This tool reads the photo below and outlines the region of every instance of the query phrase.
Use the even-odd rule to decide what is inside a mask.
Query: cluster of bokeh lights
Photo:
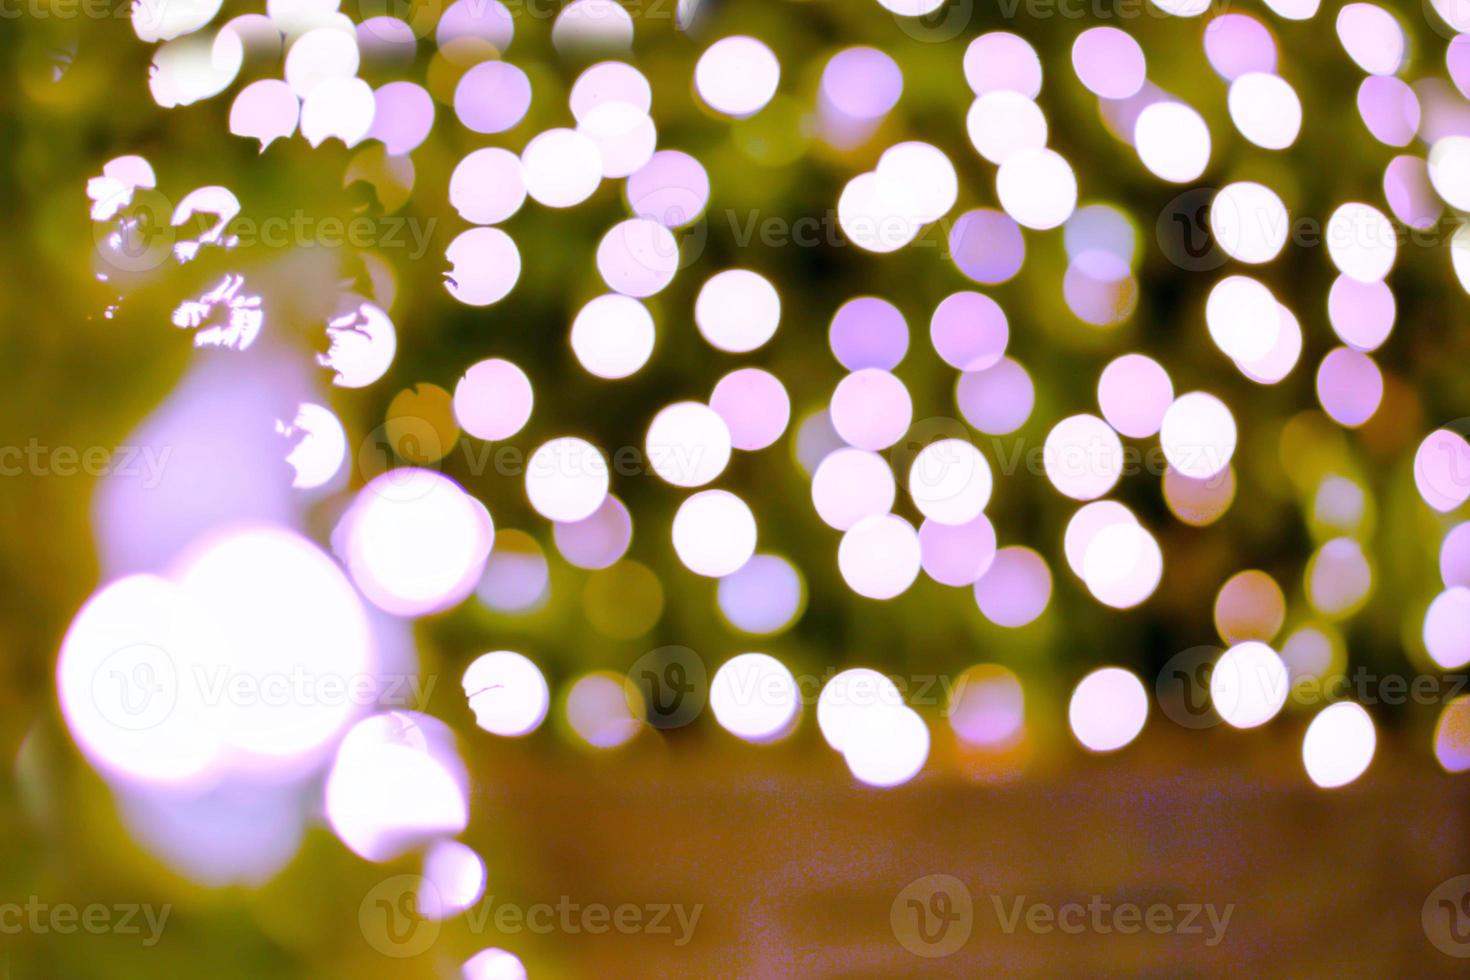
[[[1285,468],[1301,480],[1314,544],[1292,601],[1271,573],[1244,568],[1221,584],[1212,611],[1223,650],[1210,661],[1209,704],[1231,729],[1259,729],[1291,707],[1297,684],[1346,669],[1345,624],[1370,600],[1379,571],[1369,548],[1374,499],[1350,464],[1311,469],[1305,450],[1369,426],[1401,383],[1378,365],[1399,313],[1389,275],[1408,260],[1401,230],[1434,228],[1447,208],[1470,211],[1470,34],[1449,43],[1443,78],[1404,81],[1409,42],[1394,12],[1363,2],[1336,11],[1335,34],[1362,78],[1354,106],[1370,137],[1397,152],[1383,169],[1382,204],[1343,200],[1320,223],[1320,258],[1336,278],[1316,309],[1291,311],[1269,284],[1297,243],[1299,189],[1264,177],[1223,181],[1200,214],[1220,262],[1187,272],[1202,288],[1169,329],[1211,353],[1219,372],[1197,388],[1197,367],[1125,347],[1125,326],[1138,306],[1143,243],[1127,210],[1096,198],[1104,169],[1062,155],[1044,106],[1066,77],[1046,78],[1036,48],[1016,33],[991,31],[968,42],[949,80],[970,105],[960,122],[975,155],[961,166],[931,141],[879,139],[907,89],[900,63],[876,46],[845,47],[824,60],[811,108],[813,129],[852,166],[829,192],[842,243],[879,258],[934,235],[954,281],[931,307],[905,310],[882,295],[847,296],[832,309],[825,337],[841,376],[821,392],[794,391],[769,362],[747,363],[804,329],[782,305],[802,284],[769,267],[698,268],[682,236],[724,192],[688,150],[663,145],[649,80],[631,63],[632,17],[608,0],[575,0],[550,29],[556,51],[583,59],[557,126],[523,132],[542,75],[510,60],[517,20],[497,0],[461,0],[444,11],[431,37],[393,16],[355,22],[332,3],[278,0],[211,29],[218,3],[165,5],[134,28],[156,48],[149,88],[160,107],[188,106],[228,90],[245,62],[280,64],[280,78],[255,78],[233,96],[227,127],[266,153],[281,140],[340,141],[362,166],[375,140],[406,199],[416,179],[409,154],[449,124],[497,143],[466,152],[447,175],[448,203],[463,224],[444,247],[443,289],[465,307],[493,307],[516,291],[531,255],[502,226],[524,209],[573,210],[618,180],[627,214],[598,231],[564,343],[595,383],[629,381],[658,359],[670,331],[697,333],[702,354],[729,362],[710,391],[675,390],[627,436],[671,505],[656,541],[708,589],[724,625],[746,637],[780,637],[815,598],[801,560],[770,544],[758,507],[722,483],[747,453],[778,461],[783,438],[809,482],[809,521],[830,528],[827,563],[860,602],[898,600],[922,579],[964,591],[988,629],[1022,630],[1044,618],[1056,590],[1078,585],[1102,608],[1130,611],[1156,595],[1180,539],[1167,522],[1201,528],[1222,519],[1250,476],[1236,451],[1261,435],[1240,427],[1230,401],[1283,382],[1320,347],[1308,333],[1323,316],[1334,338],[1311,370],[1320,411],[1296,416],[1279,435]],[[319,392],[301,393],[295,417],[277,422],[295,491],[340,500],[328,548],[309,541],[300,515],[211,528],[165,562],[111,578],[78,612],[62,648],[56,678],[65,720],[88,761],[122,786],[202,792],[320,779],[327,822],[350,850],[371,862],[422,853],[428,915],[447,918],[474,903],[485,889],[485,862],[461,842],[472,794],[451,728],[429,715],[380,704],[375,685],[405,670],[402,623],[475,601],[498,616],[535,616],[555,585],[553,558],[584,573],[587,619],[611,641],[645,637],[662,614],[665,586],[648,566],[627,557],[636,526],[608,448],[577,431],[538,432],[538,398],[574,381],[487,351],[448,390],[427,384],[399,395],[385,422],[390,436],[418,424],[415,457],[346,494],[347,430]],[[1070,46],[1071,72],[1106,129],[1168,197],[1190,189],[1237,151],[1270,159],[1296,144],[1304,113],[1270,26],[1254,15],[1227,12],[1204,20],[1201,45],[1244,146],[1152,80],[1142,44],[1119,26],[1085,28]],[[554,692],[532,652],[496,650],[474,658],[461,675],[467,709],[484,732],[515,739],[535,732],[557,707],[574,738],[594,750],[626,745],[650,726],[638,686],[616,671],[583,672]],[[1452,517],[1470,498],[1470,445],[1461,424],[1431,430],[1395,479],[1412,482],[1440,536],[1439,587],[1418,611],[1411,656],[1447,672],[1470,666],[1470,523]],[[888,675],[860,666],[827,677],[814,701],[817,728],[861,784],[892,788],[914,779],[930,761],[931,728]],[[1066,262],[1058,290],[1093,349],[1111,350],[1067,412],[1040,397],[1020,354],[1034,342],[1031,310],[1007,310],[996,296],[1048,237],[1060,238]],[[747,650],[722,660],[704,691],[715,723],[746,743],[778,742],[799,728],[810,693],[775,654]],[[766,40],[735,34],[701,44],[690,85],[711,126],[756,117],[795,86]],[[371,296],[344,290],[321,328],[320,387],[365,388],[388,373],[398,349],[390,271]],[[954,743],[970,753],[1008,753],[1028,738],[1023,679],[997,663],[965,671],[945,706]],[[1087,670],[1066,702],[1071,735],[1089,753],[1118,752],[1141,735],[1150,717],[1150,686],[1127,666]],[[460,439],[499,444],[535,431],[520,486],[544,533],[497,526],[489,503],[432,467]],[[1317,787],[1347,786],[1370,767],[1378,733],[1365,707],[1343,700],[1320,708],[1303,731],[1301,765]],[[367,697],[241,706],[204,698],[194,674],[218,669],[260,679],[284,673],[367,679]],[[240,276],[181,306],[174,320],[202,345],[246,349],[272,323]],[[1010,503],[1034,490],[990,448],[1023,429],[1045,405],[1038,471],[1067,515],[1059,540],[1023,543]],[[130,155],[110,160],[86,190],[106,244],[128,232],[133,196],[158,184],[150,163]],[[198,188],[172,219],[216,213],[219,225],[173,257],[234,247],[224,230],[241,205],[227,188]],[[170,708],[146,726],[96,678],[112,670],[164,684]],[[1470,770],[1470,701],[1444,707],[1432,748],[1446,771]],[[897,373],[922,357],[954,379],[940,417],[931,392]],[[432,41],[438,51],[425,81],[367,82]],[[513,954],[491,948],[464,965],[466,977],[525,975]],[[1142,477],[1159,485],[1165,518],[1111,498]],[[1458,228],[1446,270],[1470,293],[1470,232]],[[900,21],[933,13],[944,0],[879,0]],[[1316,0],[1270,0],[1278,18],[1311,19]],[[1175,18],[1207,17],[1204,3],[1155,0]],[[694,300],[676,311],[662,293],[687,278]],[[1157,450],[1163,463],[1140,478],[1128,462]],[[996,206],[969,205],[978,172]],[[909,335],[914,316],[929,322],[927,346]]]

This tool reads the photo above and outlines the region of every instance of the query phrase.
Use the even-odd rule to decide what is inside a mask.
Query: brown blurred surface
[[[553,769],[500,752],[470,836],[488,856],[491,894],[497,891],[496,855],[510,836],[526,873],[502,899],[523,902],[678,902],[704,905],[693,939],[680,949],[667,936],[571,935],[481,937],[524,953],[531,970],[543,948],[560,965],[584,976],[977,976],[1222,975],[1313,976],[1464,975],[1466,964],[1434,949],[1421,926],[1421,908],[1438,882],[1470,870],[1470,787],[1428,768],[1424,756],[1387,740],[1362,784],[1328,793],[1309,785],[1290,750],[1300,733],[1182,735],[1154,721],[1138,746],[1119,755],[991,786],[950,773],[926,775],[899,791],[875,791],[856,786],[826,746],[806,744],[735,752],[715,769],[694,753],[574,760]],[[1207,919],[1201,935],[1038,934],[1002,929],[992,900],[1087,904],[1093,894],[1110,903],[1235,905],[1222,942],[1209,948]],[[958,953],[942,958],[919,958],[897,942],[889,918],[894,898],[915,878],[940,873],[958,877],[973,897],[973,932]],[[1234,740],[1238,751],[1211,756],[1201,748]]]
[[[400,910],[420,868],[414,858],[373,866],[353,857],[324,828],[311,831],[300,854],[277,878],[258,889],[205,889],[177,879],[127,840],[94,776],[77,769],[56,798],[76,801],[46,824],[19,812],[41,806],[22,771],[21,807],[0,815],[17,833],[6,840],[5,863],[19,902],[28,891],[52,902],[149,902],[172,907],[159,943],[146,948],[136,935],[0,935],[4,978],[158,977],[202,961],[218,964],[213,977],[455,978],[464,959],[488,945],[514,950],[535,977],[1218,976],[1464,976],[1466,963],[1434,948],[1420,920],[1427,899],[1439,883],[1470,872],[1470,783],[1437,770],[1417,732],[1384,727],[1376,759],[1359,782],[1335,792],[1314,788],[1300,769],[1301,715],[1255,732],[1181,730],[1155,714],[1137,742],[1113,756],[1088,756],[1051,733],[1052,719],[1032,718],[1038,740],[1023,771],[1006,781],[982,781],[976,760],[960,758],[942,719],[930,719],[935,741],[926,770],[908,786],[886,791],[861,788],[821,739],[809,711],[796,735],[774,746],[747,746],[702,722],[672,735],[648,731],[622,750],[597,755],[554,749],[545,732],[519,742],[472,734],[463,741],[475,788],[466,842],[486,858],[489,882],[480,905],[440,925],[401,918],[386,938],[381,902]],[[1090,902],[1233,906],[1222,940],[1211,947],[1208,919],[1198,935],[1036,932],[1003,929],[994,904]],[[970,935],[952,956],[920,958],[902,945],[889,919],[896,899],[915,880],[940,873],[958,878],[974,903]],[[677,945],[678,925],[666,934],[496,928],[497,911],[560,904],[700,907],[690,942]],[[102,829],[77,845],[69,827],[82,820]]]

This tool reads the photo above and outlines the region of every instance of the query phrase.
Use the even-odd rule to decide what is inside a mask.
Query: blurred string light
[[[449,608],[466,598],[480,579],[493,546],[494,526],[486,507],[451,480],[433,471],[405,469],[380,475],[361,490],[333,534],[334,545],[363,594],[386,612],[402,616],[417,616]]]
[[[1288,694],[1289,678],[1287,668],[1275,651],[1262,642],[1252,640],[1233,645],[1220,656],[1210,674],[1210,690],[1211,702],[1216,711],[1227,724],[1240,729],[1257,727],[1271,720],[1284,706]]]
[[[916,776],[927,759],[930,746],[930,733],[922,718],[905,703],[893,680],[867,667],[841,671],[830,679],[819,694],[816,711],[819,730],[829,745],[842,754],[853,776],[867,785],[883,788],[904,784]]]
[[[789,560],[776,555],[756,554],[737,571],[720,579],[718,584],[717,601],[721,613],[730,624],[747,633],[769,635],[783,631],[800,616],[805,600],[805,584],[800,572]]]
[[[719,724],[732,734],[751,742],[769,742],[786,734],[797,723],[800,707],[800,693],[791,672],[775,658],[763,653],[743,653],[731,658],[718,668],[710,682],[709,699],[711,708]]]
[[[640,370],[652,355],[656,339],[656,330],[652,315],[639,300],[615,293],[608,293],[593,299],[583,306],[574,319],[570,330],[570,344],[579,363],[592,375],[611,380],[626,378]]]
[[[779,295],[768,279],[753,271],[741,269],[730,269],[714,274],[701,288],[695,303],[694,318],[701,334],[711,345],[722,351],[733,353],[746,353],[761,347],[774,335],[780,320],[781,306]]]
[[[483,859],[467,846],[457,841],[441,840],[432,845],[424,854],[422,880],[417,897],[420,914],[429,919],[447,919],[474,906],[483,895],[486,882],[486,869]]]
[[[301,489],[315,489],[336,481],[346,457],[347,445],[346,433],[339,419],[329,408],[312,403],[303,403],[298,406],[297,413],[289,424],[278,420],[277,432],[295,442],[285,459],[295,472],[292,486]]]
[[[616,562],[626,553],[633,535],[632,519],[626,507],[616,496],[608,495],[592,514],[578,521],[553,523],[553,536],[558,551],[567,562],[575,567],[594,570],[608,567]]]
[[[997,664],[978,664],[965,670],[957,680],[946,707],[949,723],[956,736],[968,745],[993,749],[1013,744],[1024,736],[1025,700],[1022,683],[1013,671]]]
[[[837,361],[849,371],[873,368],[890,371],[903,360],[909,345],[908,325],[902,313],[889,301],[877,297],[865,296],[849,300],[836,310],[829,326],[828,344]]]
[[[494,947],[490,947],[478,952],[467,960],[461,967],[461,980],[526,980],[528,973],[522,961],[514,954],[506,950]]]
[[[544,553],[535,539],[524,532],[510,529],[496,531],[492,552],[475,592],[483,606],[498,612],[510,614],[526,613],[542,607],[548,595],[549,567]]]
[[[384,862],[441,838],[460,834],[468,824],[469,778],[458,756],[453,733],[441,720],[413,711],[394,711],[365,718],[344,736],[325,782],[324,801],[328,822],[345,845],[366,860]]]
[[[996,534],[993,525],[982,513],[961,524],[946,523],[926,518],[919,528],[920,559],[922,569],[929,577],[942,584],[957,587],[972,585],[989,569],[994,560],[997,548]]]
[[[785,431],[790,419],[790,399],[783,384],[774,374],[759,368],[741,368],[723,376],[716,384],[710,396],[709,405],[723,420],[730,434],[732,448],[748,452],[762,450],[774,444]]]
[[[214,28],[209,4],[133,9],[134,32],[154,48],[148,88],[159,107],[189,106],[230,90],[247,63],[277,65],[279,77],[250,78],[232,98],[225,127],[266,154],[291,139],[381,150],[382,186],[413,190],[412,153],[440,126],[515,141],[471,150],[452,164],[447,202],[463,223],[445,247],[445,290],[463,305],[488,308],[512,295],[534,255],[501,226],[527,209],[574,209],[619,179],[628,214],[602,230],[566,335],[577,364],[600,380],[631,379],[658,355],[662,331],[686,321],[720,354],[747,355],[774,343],[783,314],[775,270],[710,269],[689,310],[654,306],[685,264],[676,231],[697,223],[719,190],[693,154],[662,145],[650,81],[629,58],[632,18],[609,0],[576,0],[551,26],[553,48],[586,64],[548,128],[514,136],[552,86],[510,59],[516,21],[504,5],[459,0],[428,31],[386,15],[356,23],[332,4],[282,1]],[[289,525],[295,513],[178,542],[150,573],[111,575],[74,617],[58,659],[57,684],[66,724],[90,762],[120,784],[225,794],[274,767],[281,779],[324,778],[327,819],[347,846],[372,861],[418,848],[448,910],[483,887],[484,862],[447,840],[466,826],[468,790],[450,733],[431,717],[359,706],[273,714],[213,708],[181,685],[174,710],[154,727],[120,726],[89,684],[110,656],[130,671],[207,666],[262,672],[244,645],[280,667],[324,650],[335,670],[380,682],[393,620],[444,613],[473,595],[497,614],[524,615],[548,602],[552,566],[533,534],[500,528],[469,489],[426,468],[377,475],[344,501],[331,545],[347,574]],[[892,373],[910,354],[909,319],[887,298],[849,297],[831,316],[827,344],[844,371],[824,409],[791,415],[806,400],[769,367],[731,364],[706,401],[672,401],[651,418],[644,443],[653,472],[686,495],[667,528],[673,553],[691,573],[712,578],[721,616],[745,634],[776,635],[801,617],[808,589],[797,562],[757,551],[757,513],[720,481],[735,455],[771,448],[788,430],[818,518],[839,533],[835,566],[851,592],[879,601],[900,597],[923,573],[942,585],[971,588],[980,617],[1020,630],[1044,615],[1055,587],[1047,560],[985,513],[999,485],[988,459],[967,437],[934,440],[899,454],[924,395]],[[973,38],[952,81],[973,93],[962,122],[1000,205],[953,211],[973,194],[945,149],[919,140],[891,144],[831,194],[844,239],[876,257],[903,249],[941,221],[954,271],[985,289],[1011,281],[1026,264],[1027,240],[1061,227],[1067,260],[1061,297],[1079,321],[1104,329],[1124,324],[1138,303],[1139,233],[1128,213],[1108,202],[1080,203],[1079,170],[1052,146],[1037,50],[1013,32]],[[1372,356],[1394,340],[1399,223],[1421,230],[1470,205],[1470,138],[1460,120],[1470,84],[1470,47],[1461,34],[1446,47],[1444,79],[1401,80],[1410,42],[1396,14],[1370,3],[1349,3],[1333,15],[1343,53],[1363,73],[1354,106],[1370,137],[1401,152],[1383,168],[1382,207],[1360,199],[1337,203],[1323,229],[1326,257],[1338,274],[1320,307],[1340,343],[1315,364],[1315,393],[1325,415],[1346,430],[1370,426],[1390,402],[1393,382]],[[1044,475],[1076,507],[1060,544],[1066,564],[1097,601],[1124,610],[1151,598],[1163,576],[1162,536],[1109,496],[1121,485],[1126,440],[1160,440],[1164,504],[1180,523],[1203,527],[1223,518],[1237,495],[1237,419],[1226,399],[1202,389],[1178,393],[1169,366],[1144,353],[1124,353],[1099,372],[1096,414],[1045,418]],[[1370,601],[1376,565],[1365,549],[1374,499],[1353,477],[1317,474],[1308,493],[1316,547],[1300,576],[1315,621],[1285,633],[1286,596],[1267,572],[1244,570],[1221,585],[1212,613],[1227,650],[1211,675],[1215,708],[1235,728],[1262,726],[1281,710],[1291,683],[1345,666],[1340,624]],[[587,571],[588,616],[605,636],[642,636],[662,613],[663,589],[649,567],[627,560],[634,519],[613,488],[605,451],[579,435],[544,440],[526,461],[525,494],[567,564]],[[1303,325],[1266,285],[1292,230],[1290,186],[1233,179],[1209,200],[1208,232],[1228,261],[1202,309],[1207,336],[1249,381],[1272,386],[1290,377],[1304,351]],[[1071,74],[1150,176],[1190,186],[1233,150],[1197,109],[1149,81],[1146,51],[1127,31],[1105,25],[1080,31],[1070,47]],[[928,314],[932,352],[954,371],[954,406],[972,428],[991,436],[1018,432],[1039,406],[1018,328],[994,296],[954,290]],[[1247,143],[1286,152],[1299,138],[1304,112],[1270,27],[1254,16],[1231,12],[1204,20],[1202,53],[1225,87],[1229,121]],[[861,782],[886,787],[911,780],[928,760],[929,728],[880,674],[844,671],[822,689],[817,724]],[[906,92],[902,68],[879,47],[843,47],[822,63],[816,110],[833,147],[858,147],[881,132]],[[319,323],[321,383],[360,389],[384,378],[398,354],[391,267],[365,296],[344,289]],[[500,442],[526,429],[537,400],[523,368],[493,356],[468,365],[454,386],[434,463],[460,438]],[[737,34],[705,45],[692,70],[693,93],[713,117],[747,120],[784,99],[782,64],[764,40]],[[752,742],[781,737],[801,713],[789,670],[764,653],[728,661],[710,688],[717,721]],[[536,730],[552,697],[541,670],[525,655],[497,650],[468,665],[464,693],[480,727],[511,738]],[[1444,589],[1425,599],[1420,637],[1432,663],[1451,671],[1470,663],[1470,547],[1463,523],[1446,533],[1438,556]],[[1133,741],[1147,718],[1147,692],[1129,671],[1107,667],[1082,679],[1068,708],[1072,731],[1084,748],[1109,752]],[[330,408],[303,392],[276,448],[295,490],[339,494],[348,430]],[[244,351],[276,328],[242,272],[230,272],[174,311],[195,344]],[[1301,751],[1309,779],[1325,788],[1353,782],[1373,759],[1374,723],[1360,706],[1333,703],[1311,721]],[[642,730],[643,707],[615,674],[590,673],[567,685],[562,706],[570,732],[593,747],[619,746]],[[973,668],[949,712],[956,736],[975,746],[1016,739],[1025,718],[1019,678],[999,668]],[[85,188],[105,263],[138,228],[134,200],[165,183],[142,156],[112,158]],[[1411,476],[1425,505],[1447,515],[1470,499],[1470,442],[1442,427],[1418,443]],[[209,185],[183,195],[170,226],[213,215],[215,225],[169,251],[176,265],[237,247],[228,225],[243,209],[232,189]],[[1445,706],[1433,747],[1446,770],[1467,768],[1464,701]],[[412,66],[420,43],[434,48],[424,84],[399,78],[374,88],[362,75]],[[465,965],[467,976],[525,973],[512,954],[488,949]],[[1449,268],[1470,293],[1470,231],[1452,237]],[[1317,0],[1268,0],[1269,12],[1289,22],[1315,16]],[[1159,0],[1158,9],[1180,18],[1212,14],[1201,0]],[[737,663],[775,693],[772,704],[750,702]],[[937,10],[937,0],[883,2],[899,18]],[[1463,11],[1434,0],[1435,17],[1464,32]],[[901,480],[922,523],[895,513]],[[866,680],[876,693],[865,706],[847,695]],[[373,169],[360,153],[348,174]]]
[[[1352,702],[1339,702],[1327,706],[1314,717],[1303,738],[1302,751],[1303,764],[1311,781],[1325,789],[1337,788],[1355,781],[1368,767],[1375,753],[1377,739],[1375,726],[1364,707]]]
[[[1214,621],[1222,640],[1231,644],[1251,640],[1270,643],[1281,628],[1286,616],[1286,599],[1280,587],[1267,572],[1252,569],[1236,573],[1222,585],[1216,597],[1214,609]]]
[[[1442,767],[1448,772],[1454,773],[1470,771],[1470,697],[1461,697],[1453,700],[1444,707],[1437,722],[1434,738],[1434,749],[1436,757]]]
[[[486,731],[503,736],[521,736],[535,730],[545,717],[549,703],[549,688],[539,669],[524,655],[510,651],[496,651],[481,655],[466,668],[462,682],[465,695],[478,726]]]
[[[1081,680],[1073,691],[1068,711],[1072,734],[1082,746],[1094,752],[1116,751],[1133,741],[1143,729],[1148,715],[1148,696],[1140,679],[1128,670],[1117,667],[1103,667],[1089,674]]]
[[[567,688],[564,703],[565,718],[572,732],[585,744],[596,749],[617,748],[632,739],[643,727],[643,706],[634,689],[629,687],[620,676],[610,672],[593,672],[580,677]]]

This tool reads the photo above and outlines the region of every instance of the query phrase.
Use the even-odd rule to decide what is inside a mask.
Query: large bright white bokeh
[[[549,520],[561,522],[575,522],[587,518],[599,508],[608,495],[610,480],[606,458],[595,446],[578,437],[559,437],[544,443],[533,452],[527,463],[525,480],[527,496],[534,510]]]
[[[570,343],[579,363],[591,374],[606,379],[621,379],[636,373],[651,356],[655,340],[655,326],[651,315],[643,304],[636,299],[615,292],[597,297],[585,304],[574,319],[570,334]]]
[[[926,446],[915,456],[908,475],[908,486],[915,505],[924,516],[939,523],[957,525],[969,522],[983,512],[991,497],[993,480],[989,462],[969,440],[952,438],[939,440]]]
[[[1198,480],[1209,479],[1226,468],[1234,454],[1237,438],[1237,430],[1233,415],[1225,404],[1213,395],[1196,391],[1179,396],[1165,413],[1160,432],[1161,445],[1169,464],[1182,475]]]
[[[1150,104],[1138,115],[1133,132],[1133,142],[1143,164],[1153,174],[1171,183],[1185,183],[1193,181],[1203,173],[1210,159],[1211,143],[1208,127],[1197,111],[1179,102],[1162,101]]]
[[[694,573],[718,578],[737,572],[754,554],[757,536],[757,528],[753,514],[743,500],[728,491],[707,490],[695,494],[681,504],[673,520],[672,529],[673,546],[681,562]]]
[[[1073,735],[1081,745],[1094,752],[1108,752],[1122,748],[1134,740],[1142,730],[1148,714],[1148,696],[1143,684],[1135,674],[1120,667],[1103,667],[1087,675],[1075,688],[1069,703],[1069,722]]]
[[[1117,434],[1107,423],[1093,415],[1079,414],[1061,420],[1050,431],[1043,447],[1043,463],[1047,477],[1060,493],[1077,500],[1093,500],[1106,494],[1118,481],[1123,469],[1123,448]]]
[[[1303,738],[1302,751],[1303,763],[1309,777],[1318,787],[1329,789],[1344,786],[1358,779],[1371,763],[1376,747],[1376,732],[1371,718],[1363,707],[1353,702],[1340,702],[1327,706],[1313,718]]]
[[[746,36],[731,36],[717,41],[704,51],[696,64],[694,76],[695,89],[706,105],[722,114],[739,117],[752,115],[764,107],[776,93],[781,74],[780,65],[774,53],[762,41]]]
[[[493,734],[510,737],[522,736],[535,730],[542,722],[549,706],[549,689],[542,673],[531,660],[519,653],[501,650],[483,654],[469,665],[462,676],[462,688],[479,727]]]
[[[1210,693],[1212,705],[1224,721],[1233,727],[1245,729],[1260,726],[1273,718],[1282,708],[1289,692],[1290,682],[1286,667],[1277,653],[1264,643],[1257,641],[1247,641],[1233,646],[1224,652],[1214,666],[1210,676]]]
[[[701,288],[695,302],[695,322],[702,336],[713,346],[720,350],[733,353],[745,353],[761,347],[774,335],[780,320],[781,306],[779,295],[768,279],[755,272],[744,269],[731,269],[714,274]]]
[[[750,742],[767,742],[779,737],[789,730],[800,708],[800,694],[791,672],[775,658],[763,653],[743,653],[731,658],[719,667],[711,680],[709,694],[710,705],[719,724],[734,735]]]
[[[918,575],[921,565],[921,553],[917,532],[906,520],[892,513],[864,517],[846,531],[839,546],[838,563],[843,579],[854,592],[868,598],[883,600],[894,598],[909,588]]]
[[[675,486],[694,487],[709,483],[723,472],[730,459],[732,448],[730,432],[723,418],[709,406],[698,402],[687,401],[675,403],[661,410],[651,422],[645,440],[648,462],[658,476]]]
[[[484,505],[445,476],[428,469],[397,469],[378,476],[361,490],[333,536],[342,542],[346,563],[355,583],[367,598],[385,611],[400,616],[418,616],[450,608],[468,596],[480,578],[493,545],[494,525]]]

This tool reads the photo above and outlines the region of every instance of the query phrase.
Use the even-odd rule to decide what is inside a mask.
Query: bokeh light
[[[775,94],[781,75],[780,65],[770,48],[757,39],[746,36],[725,37],[709,46],[699,58],[694,75],[695,88],[702,100],[714,110],[732,116],[747,116],[756,113],[768,103]]]
[[[380,475],[362,489],[334,533],[334,543],[342,555],[356,585],[375,605],[397,616],[418,616],[450,608],[464,599],[479,581],[494,542],[494,526],[487,508],[451,480],[432,470],[402,469]]]
[[[1323,789],[1333,789],[1352,783],[1366,771],[1375,753],[1377,741],[1376,730],[1366,710],[1354,702],[1339,702],[1326,707],[1315,716],[1306,731],[1302,746],[1303,764],[1311,781]]]
[[[692,495],[680,505],[672,524],[673,547],[681,562],[693,573],[717,578],[732,574],[740,569],[752,556],[756,547],[757,529],[755,519],[749,508],[741,498],[725,490],[707,490]]]
[[[737,571],[720,579],[718,584],[717,601],[721,613],[730,624],[747,633],[763,635],[777,634],[790,626],[801,614],[805,599],[805,586],[799,571],[788,560],[776,555],[756,554]]]
[[[702,336],[717,349],[733,353],[745,353],[764,345],[774,334],[780,321],[781,305],[777,291],[766,278],[755,272],[743,269],[729,269],[712,276],[701,288],[695,303],[695,321]]]
[[[861,518],[844,532],[838,551],[838,566],[844,581],[856,594],[872,599],[885,600],[894,598],[906,590],[915,580],[921,568],[921,551],[918,535],[911,524],[903,518],[892,514],[876,514]]]
[[[1221,655],[1210,674],[1210,696],[1213,707],[1225,722],[1235,728],[1252,728],[1265,724],[1284,707],[1290,684],[1286,667],[1277,653],[1264,643],[1252,640],[1233,645]]]
[[[601,451],[590,443],[578,437],[567,436],[553,439],[539,446],[527,460],[525,480],[526,494],[534,510],[549,520],[567,523],[581,521],[596,512],[608,495],[610,481],[607,462]]]
[[[974,593],[980,612],[995,625],[1010,628],[1019,628],[1032,622],[1044,612],[1051,598],[1052,580],[1050,571],[1044,559],[1036,552],[1023,546],[1008,546],[997,551],[989,568],[975,584]]]
[[[710,396],[710,406],[724,421],[729,431],[732,447],[744,451],[759,451],[775,443],[785,431],[790,419],[790,400],[785,388],[773,374],[758,368],[742,368],[725,375],[716,384]]]
[[[733,735],[752,742],[766,742],[783,735],[795,718],[800,706],[800,695],[791,672],[775,658],[763,653],[742,653],[728,660],[717,669],[710,683],[710,705],[719,724]]]
[[[521,736],[535,730],[545,717],[549,704],[549,690],[543,675],[533,662],[523,655],[510,651],[495,651],[478,656],[466,669],[462,679],[462,686],[477,725],[486,731],[500,736]]]
[[[872,367],[848,374],[837,386],[832,396],[830,405],[831,421],[838,435],[849,444],[866,450],[882,450],[897,442],[908,429],[912,416],[912,401],[908,390],[901,380],[889,373]]]
[[[1124,668],[1104,667],[1090,673],[1079,682],[1071,696],[1068,712],[1069,722],[1073,735],[1082,746],[1094,752],[1108,752],[1120,749],[1132,742],[1143,729],[1148,714],[1148,696],[1139,678]]]

